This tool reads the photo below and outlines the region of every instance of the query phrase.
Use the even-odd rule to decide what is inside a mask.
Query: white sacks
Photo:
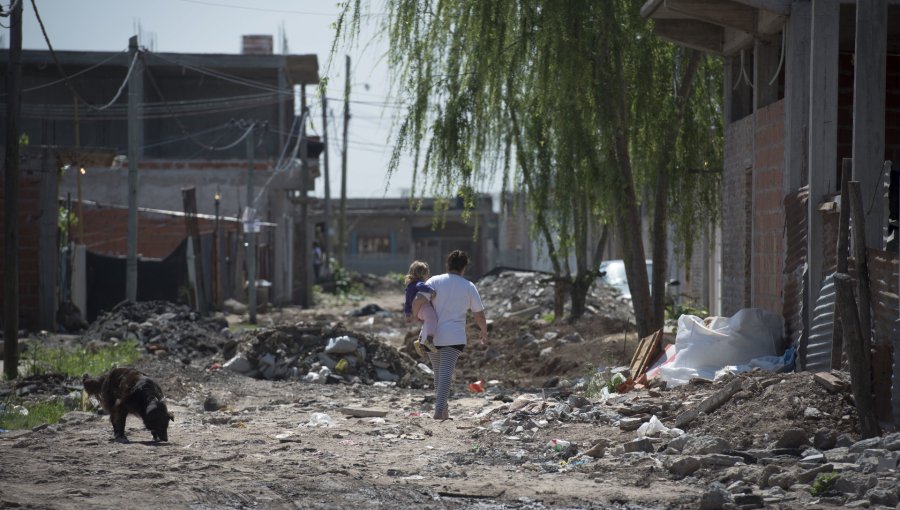
[[[729,318],[715,316],[707,327],[702,318],[691,315],[683,315],[679,318],[675,344],[676,350],[674,357],[660,367],[659,377],[666,381],[669,387],[686,384],[693,376],[712,380],[716,377],[716,372],[727,366],[749,365],[754,358],[779,355],[782,345],[783,327],[783,319],[778,315],[768,311],[754,308],[741,310]]]

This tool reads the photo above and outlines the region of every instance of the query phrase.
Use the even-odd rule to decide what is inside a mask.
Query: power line
[[[241,5],[226,4],[201,0],[180,0],[184,2],[211,6],[227,8],[238,9],[262,12],[266,12],[290,14],[298,14],[314,16],[320,16],[337,17],[340,13],[329,13],[276,9],[253,7],[249,7]]]
[[[32,5],[42,33],[51,55],[61,76],[64,80],[67,86],[80,102],[85,104],[90,109],[99,111],[99,109],[84,99],[77,91],[64,71],[50,40],[36,4],[36,0],[31,0]],[[129,75],[134,65],[135,61],[133,59],[131,68],[129,68]],[[127,83],[127,77],[125,81]],[[121,87],[119,91],[121,93]],[[118,93],[116,97],[118,99]]]

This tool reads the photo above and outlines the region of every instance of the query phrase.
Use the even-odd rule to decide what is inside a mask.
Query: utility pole
[[[346,202],[347,186],[348,126],[350,118],[349,107],[349,101],[351,85],[350,79],[351,63],[350,55],[346,55],[345,85],[344,100],[343,144],[342,157],[341,182],[340,215],[339,219],[338,258],[342,267],[345,267],[345,255],[347,247],[346,238]]]
[[[331,256],[331,251],[333,231],[331,221],[330,177],[329,168],[329,154],[328,135],[327,112],[327,97],[323,88],[322,99],[322,140],[324,148],[324,216],[325,229],[323,243],[323,248],[324,258],[323,265],[326,276],[330,271],[330,265],[329,260]]]
[[[126,300],[133,302],[137,301],[138,266],[137,255],[137,175],[139,163],[142,153],[142,125],[141,112],[143,96],[143,64],[139,55],[138,36],[132,36],[129,40],[129,50],[130,62],[134,62],[128,85],[128,177],[127,184],[128,188],[127,249],[126,278]]]
[[[299,128],[299,133],[301,173],[300,221],[301,225],[300,234],[300,283],[302,291],[299,304],[304,308],[310,308],[312,299],[311,250],[308,207],[309,171],[307,162],[308,154],[308,146],[306,128],[309,112],[306,102],[306,93],[305,84],[301,84],[300,88],[301,110],[301,120]]]
[[[4,371],[7,379],[18,378],[18,314],[19,310],[18,259],[18,223],[17,219],[19,167],[20,160],[19,151],[19,128],[21,85],[22,17],[22,1],[15,2],[10,14],[10,42],[7,81],[6,136],[4,188],[4,249],[5,253],[4,272]]]
[[[247,248],[248,298],[249,320],[250,324],[257,324],[257,318],[256,259],[256,231],[257,227],[256,212],[253,206],[254,200],[253,181],[254,163],[255,124],[250,124],[248,128],[250,132],[246,138],[246,147],[248,164],[247,187],[247,206],[245,210],[244,220],[245,240]]]

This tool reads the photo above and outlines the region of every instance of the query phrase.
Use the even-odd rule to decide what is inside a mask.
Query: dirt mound
[[[210,356],[219,352],[225,340],[222,332],[228,325],[226,319],[219,317],[204,318],[186,306],[164,301],[151,301],[134,303],[125,301],[99,317],[89,328],[82,338],[84,342],[98,341],[104,342],[133,339],[144,345],[148,352],[166,351],[184,360],[196,359]]]
[[[355,383],[372,384],[376,382],[396,383],[400,387],[421,388],[431,383],[431,376],[417,366],[418,362],[377,338],[361,332],[348,330],[340,323],[334,326],[301,322],[297,324],[243,332],[240,337],[226,346],[223,353],[226,359],[225,368],[256,378],[273,379],[301,378],[309,382],[330,383]]]
[[[812,373],[806,372],[776,374],[761,371],[741,374],[741,390],[719,409],[707,415],[702,414],[690,424],[689,432],[716,435],[726,439],[739,448],[767,448],[788,429],[804,429],[810,437],[818,430],[823,428],[855,436],[859,435],[858,416],[850,398],[849,390],[832,393],[815,382]],[[671,389],[672,400],[696,402],[712,391],[722,388],[728,382],[722,381],[710,386],[710,392],[704,391],[694,383]]]

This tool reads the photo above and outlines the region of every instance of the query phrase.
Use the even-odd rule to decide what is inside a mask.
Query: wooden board
[[[663,330],[661,329],[656,332],[646,337],[641,340],[629,365],[632,379],[636,379],[645,372],[656,358],[660,355],[662,350],[661,343],[663,336]]]

